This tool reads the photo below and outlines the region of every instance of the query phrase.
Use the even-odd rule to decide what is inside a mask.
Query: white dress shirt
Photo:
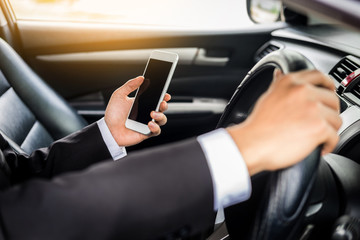
[[[250,197],[251,191],[251,183],[247,167],[240,152],[235,143],[225,129],[219,129],[200,136],[197,139],[203,151],[208,163],[212,178],[214,191],[214,210],[222,209],[229,206],[246,200]],[[97,123],[105,143],[114,160],[119,160],[127,155],[125,147],[119,146],[117,144],[106,124],[104,118],[103,118],[97,122]]]
[[[127,154],[126,150],[124,146],[120,146],[117,144],[105,122],[104,118],[101,118],[97,123],[101,133],[103,139],[114,161],[118,160],[126,156]]]

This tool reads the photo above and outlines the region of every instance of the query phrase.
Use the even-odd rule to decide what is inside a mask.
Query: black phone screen
[[[170,71],[173,62],[168,62],[155,59],[150,59],[145,72],[144,77],[145,78],[143,83],[140,87],[135,100],[133,106],[129,115],[129,119],[145,124],[147,124],[151,119],[150,115],[151,111],[155,110],[159,101],[162,92]]]

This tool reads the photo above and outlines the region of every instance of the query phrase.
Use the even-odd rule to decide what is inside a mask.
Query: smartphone
[[[126,121],[125,126],[130,129],[146,135],[150,134],[151,132],[147,125],[150,120],[154,121],[150,116],[151,110],[159,111],[160,104],[163,100],[173,75],[178,59],[178,55],[175,53],[160,51],[153,51],[149,58],[143,75],[144,77],[144,81],[137,91],[135,97],[133,104]]]

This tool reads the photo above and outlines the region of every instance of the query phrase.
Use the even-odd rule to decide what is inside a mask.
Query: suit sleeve
[[[51,178],[52,177],[65,172],[81,170],[95,163],[112,158],[102,138],[99,130],[97,124],[93,124],[75,133],[53,143],[49,148],[45,148],[34,151],[31,155],[21,154],[15,153],[6,141],[1,137],[0,141],[1,147],[10,170],[10,181],[14,184],[27,180],[33,177]]]
[[[132,154],[126,158],[115,162],[106,162],[97,164],[83,171],[59,176],[50,180],[42,179],[32,180],[0,193],[1,228],[5,238],[16,239],[150,239],[183,237],[201,232],[213,224],[213,188],[210,172],[205,158],[200,146],[194,138],[186,141],[139,152]]]

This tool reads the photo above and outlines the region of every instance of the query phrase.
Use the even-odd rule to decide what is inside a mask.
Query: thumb
[[[134,91],[138,88],[140,87],[144,80],[144,77],[140,76],[133,79],[127,81],[124,85],[119,88],[120,93],[126,96],[130,94],[130,93]]]
[[[283,76],[283,74],[281,70],[277,68],[276,67],[273,73],[273,79],[274,81],[278,79],[282,76]]]

